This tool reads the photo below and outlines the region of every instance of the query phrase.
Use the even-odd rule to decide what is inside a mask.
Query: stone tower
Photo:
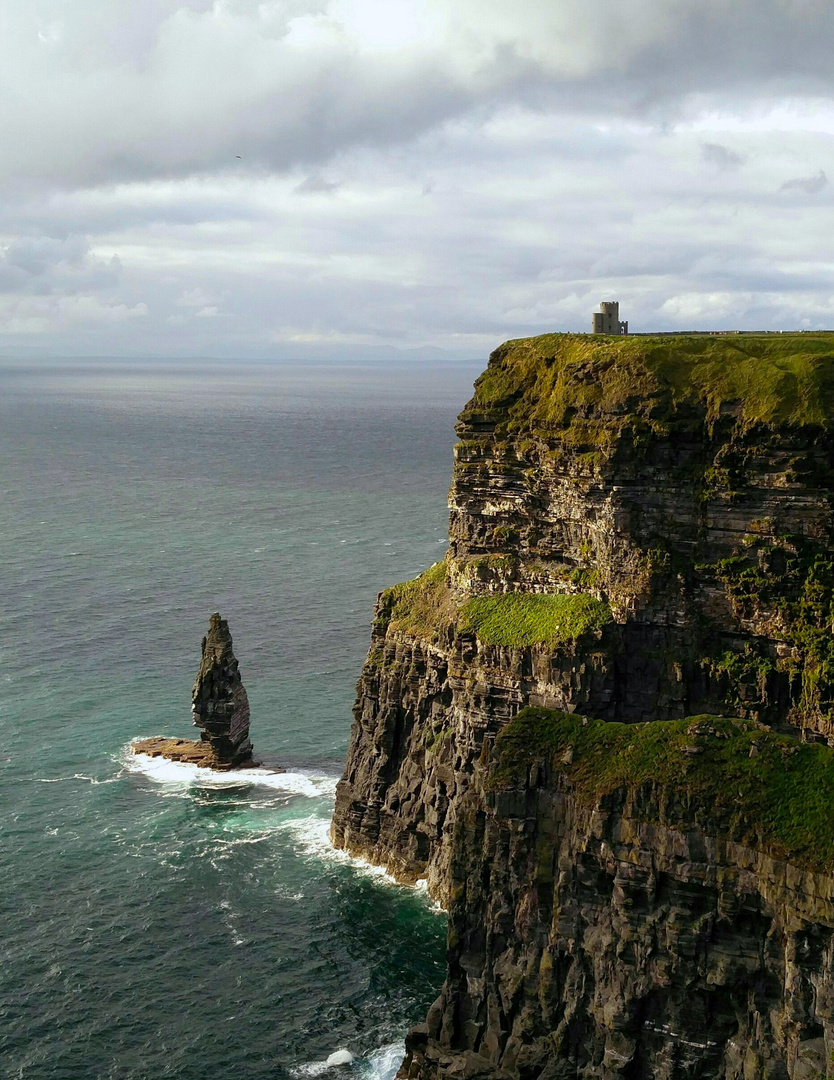
[[[619,317],[619,302],[609,301],[602,301],[600,305],[600,312],[592,314],[592,334],[620,335],[628,335],[628,322],[620,322]]]

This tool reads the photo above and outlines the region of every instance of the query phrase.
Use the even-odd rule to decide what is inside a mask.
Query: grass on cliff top
[[[474,632],[484,644],[519,647],[539,643],[558,644],[577,639],[588,632],[600,628],[611,621],[612,615],[607,604],[588,595],[560,594],[553,595],[516,593],[474,597],[464,603],[461,610],[460,630]]]
[[[507,430],[543,429],[573,431],[573,442],[609,446],[623,428],[662,431],[684,406],[694,406],[713,422],[727,403],[737,406],[743,428],[757,424],[829,427],[834,409],[834,334],[795,334],[753,336],[609,337],[585,335],[554,334],[506,342],[492,356],[487,370],[477,381],[469,411],[505,409]]]
[[[398,584],[384,591],[381,596],[382,610],[390,628],[406,634],[434,640],[442,630],[457,620],[457,610],[445,582],[446,565],[439,561],[415,579]]]
[[[552,710],[527,708],[498,734],[489,766],[488,786],[494,790],[525,782],[527,766],[548,759],[567,774],[582,800],[592,803],[619,788],[636,788],[652,783],[675,799],[666,801],[668,815],[677,801],[693,808],[698,825],[711,835],[723,835],[765,848],[774,855],[810,869],[834,871],[834,750],[823,745],[798,743],[795,739],[758,728],[753,722],[708,716],[632,725],[594,721]],[[571,760],[563,762],[569,747]]]
[[[473,632],[483,644],[521,647],[543,643],[556,645],[575,639],[610,622],[612,617],[608,605],[584,594],[564,594],[554,595],[511,593],[470,598],[458,609],[445,582],[446,563],[439,562],[413,580],[399,584],[383,592],[380,606],[381,630],[385,625],[400,633],[435,640],[453,624],[459,632]]]

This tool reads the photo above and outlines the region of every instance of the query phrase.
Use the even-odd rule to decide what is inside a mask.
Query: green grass
[[[446,564],[440,561],[415,579],[394,586],[381,593],[375,628],[378,634],[389,630],[437,642],[450,631],[475,634],[485,644],[521,647],[544,643],[556,645],[575,639],[610,622],[612,617],[607,604],[585,594],[563,594],[553,595],[513,593],[474,597],[457,606],[446,583]]]
[[[564,441],[593,451],[611,447],[625,431],[637,443],[653,434],[666,435],[673,424],[692,425],[716,420],[725,404],[736,403],[742,429],[758,424],[829,427],[834,409],[834,335],[796,334],[761,336],[601,337],[557,334],[506,342],[493,355],[488,369],[477,381],[470,412],[504,412],[498,427],[508,431],[558,431]]]
[[[598,629],[612,620],[608,604],[583,594],[560,594],[554,595],[511,593],[470,598],[461,608],[460,630],[474,632],[484,644],[520,647],[539,643],[558,644],[577,639],[587,632]]]
[[[382,631],[387,627],[412,636],[424,637],[432,642],[450,625],[456,623],[457,611],[445,582],[446,564],[439,561],[415,579],[394,586],[381,593],[376,630]]]
[[[661,790],[655,803],[670,808],[686,806],[693,809],[697,823],[705,832],[756,845],[808,869],[834,871],[834,750],[817,744],[804,744],[758,727],[753,722],[708,716],[632,725],[594,721],[548,709],[524,709],[497,737],[489,767],[488,786],[495,790],[525,782],[528,766],[546,759],[568,775],[580,799],[591,804],[620,788],[634,789],[650,784]],[[569,747],[573,756],[569,764],[561,761]]]

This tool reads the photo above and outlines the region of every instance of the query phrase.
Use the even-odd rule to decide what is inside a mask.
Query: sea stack
[[[250,712],[247,694],[242,682],[227,621],[218,612],[211,615],[208,635],[202,639],[202,657],[192,694],[193,724],[201,729],[201,741],[209,743],[216,758],[221,762],[236,765],[252,759],[252,747],[249,737]]]
[[[160,737],[140,740],[132,744],[133,752],[196,765],[223,771],[252,765],[252,745],[249,738],[249,724],[250,712],[247,694],[242,682],[227,621],[217,612],[210,617],[209,633],[202,639],[202,658],[192,693],[193,724],[201,729],[200,740]]]

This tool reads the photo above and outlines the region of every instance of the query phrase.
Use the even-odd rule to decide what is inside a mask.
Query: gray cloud
[[[388,0],[259,0],[227,2],[160,0],[138,6],[130,0],[87,0],[72,6],[48,0],[37,11],[15,12],[0,43],[0,67],[12,92],[0,98],[4,174],[83,184],[245,169],[283,169],[324,162],[354,146],[396,146],[476,108],[491,110],[511,102],[601,114],[645,116],[660,124],[686,111],[693,95],[708,95],[717,102],[768,92],[831,92],[834,9],[831,4],[782,0],[677,0],[635,0],[627,6],[613,0],[587,0],[582,4],[536,0],[520,5],[503,0]]]
[[[340,183],[336,181],[328,181],[319,174],[310,174],[303,179],[294,189],[298,194],[332,194],[340,187]]]
[[[816,194],[828,185],[828,181],[825,172],[821,169],[818,174],[807,177],[798,177],[787,180],[781,186],[781,190],[800,190],[808,194]]]
[[[106,261],[90,257],[88,240],[76,235],[61,238],[50,236],[24,237],[14,240],[0,255],[0,292],[14,293],[27,292],[40,295],[76,293],[80,291],[97,291],[111,288],[118,283],[121,265],[116,256]]]
[[[725,146],[717,143],[701,143],[701,157],[704,162],[721,170],[730,170],[740,168],[745,162],[745,156],[737,153]]]
[[[634,329],[827,325],[834,291],[825,239],[834,225],[827,194],[825,170],[808,177],[808,161],[826,163],[834,119],[834,6],[826,0],[524,0],[145,0],[40,0],[36,7],[0,0],[5,20],[0,46],[0,138],[0,347],[28,343],[61,351],[258,356],[427,344],[464,354],[483,354],[501,338],[554,329],[583,329],[602,296],[618,296]]]

